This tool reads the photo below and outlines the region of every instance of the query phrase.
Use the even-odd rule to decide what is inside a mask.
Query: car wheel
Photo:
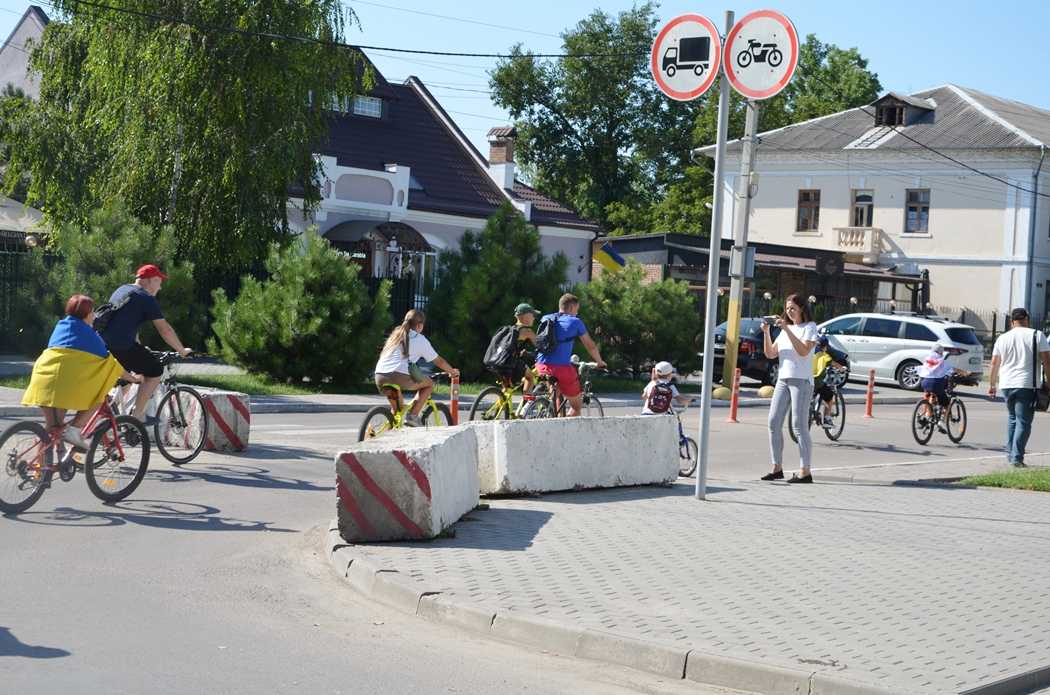
[[[921,384],[921,379],[918,374],[919,362],[914,360],[907,360],[899,366],[897,373],[897,381],[899,386],[903,389],[914,391],[919,391]]]
[[[775,385],[777,381],[779,370],[779,365],[777,362],[769,363],[765,376],[764,383],[770,385]]]

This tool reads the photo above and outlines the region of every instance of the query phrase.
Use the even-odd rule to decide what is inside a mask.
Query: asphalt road
[[[362,416],[354,414],[256,415],[250,452],[235,457],[207,453],[196,462],[176,469],[155,455],[147,478],[131,500],[108,508],[91,496],[81,478],[49,490],[33,510],[17,518],[0,518],[0,544],[6,557],[0,568],[0,666],[6,691],[24,693],[137,693],[159,690],[166,693],[445,693],[468,692],[539,693],[716,692],[604,665],[563,658],[466,636],[364,600],[336,579],[320,553],[321,533],[335,513],[332,454],[353,437]],[[814,466],[816,479],[847,474],[862,478],[931,477],[1000,465],[1005,412],[1001,403],[970,401],[970,428],[961,447],[936,434],[930,447],[917,447],[909,432],[910,406],[879,406],[874,420],[862,420],[859,407],[850,409],[842,442],[828,444],[818,432]],[[749,480],[768,470],[764,408],[741,409],[741,424],[725,424],[725,409],[714,410],[710,477]],[[1040,463],[1050,451],[1050,433],[1039,427],[1032,441],[1030,463]],[[699,411],[693,407],[684,418],[694,437]],[[611,410],[611,416],[635,411],[627,408]]]

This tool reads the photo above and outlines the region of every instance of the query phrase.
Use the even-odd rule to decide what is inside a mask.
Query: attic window
[[[410,174],[409,190],[417,190],[421,191],[425,189],[424,188],[415,176]]]
[[[903,105],[894,105],[885,105],[877,107],[875,124],[878,126],[896,126],[904,124],[904,120],[905,110]]]
[[[366,96],[355,96],[353,100],[352,111],[354,115],[376,118],[382,118],[383,103],[381,98]]]

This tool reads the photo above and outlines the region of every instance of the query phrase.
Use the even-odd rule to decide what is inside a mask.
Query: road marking
[[[820,471],[851,470],[869,468],[881,468],[929,464],[969,462],[989,460],[1000,460],[1005,458],[1005,453],[1000,455],[949,459],[945,458],[929,459],[914,461],[897,462],[849,466],[825,467],[821,468],[815,467],[811,470]],[[1038,453],[1025,453],[1025,459],[1038,456],[1049,456],[1050,452],[1040,452]]]
[[[333,427],[322,429],[292,429],[268,430],[261,432],[255,432],[260,436],[293,434],[296,435],[322,435],[329,434],[348,433],[352,432],[356,434],[358,427],[340,426],[333,426]]]

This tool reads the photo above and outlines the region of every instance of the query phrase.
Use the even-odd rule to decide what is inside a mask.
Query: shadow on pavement
[[[310,481],[296,478],[274,475],[269,469],[258,466],[239,464],[199,463],[186,464],[168,469],[150,470],[144,479],[160,483],[173,483],[197,481],[256,488],[308,491],[333,491],[335,486],[319,485]]]
[[[122,526],[129,523],[149,527],[189,531],[254,531],[296,533],[295,529],[269,527],[272,522],[251,521],[219,516],[221,510],[208,505],[164,500],[134,500],[121,502],[106,508],[116,511],[83,510],[67,507],[60,507],[48,512],[29,512],[9,518],[20,522],[41,525],[64,526],[87,526],[91,527]]]
[[[680,479],[681,482],[666,486],[653,485],[616,488],[606,488],[548,493],[538,496],[541,501],[571,504],[605,504],[610,502],[643,500],[690,496],[694,494],[694,479]],[[743,488],[723,487],[708,485],[706,489],[707,494],[716,494],[730,492],[743,492]]]
[[[11,656],[35,659],[50,659],[70,656],[70,652],[63,649],[26,644],[22,642],[11,632],[10,628],[0,626],[0,657]]]
[[[269,443],[263,444],[251,443],[247,451],[236,453],[203,452],[204,455],[213,454],[232,457],[239,461],[262,460],[314,460],[331,464],[333,460],[332,456],[323,452],[308,448],[306,445],[297,447]],[[187,464],[171,464],[175,466],[194,465],[192,462]]]
[[[367,546],[413,548],[440,547],[511,551],[524,551],[531,547],[533,541],[543,527],[554,516],[550,512],[512,508],[491,507],[486,510],[473,510],[453,526],[454,536],[421,541],[390,543],[369,543]]]

